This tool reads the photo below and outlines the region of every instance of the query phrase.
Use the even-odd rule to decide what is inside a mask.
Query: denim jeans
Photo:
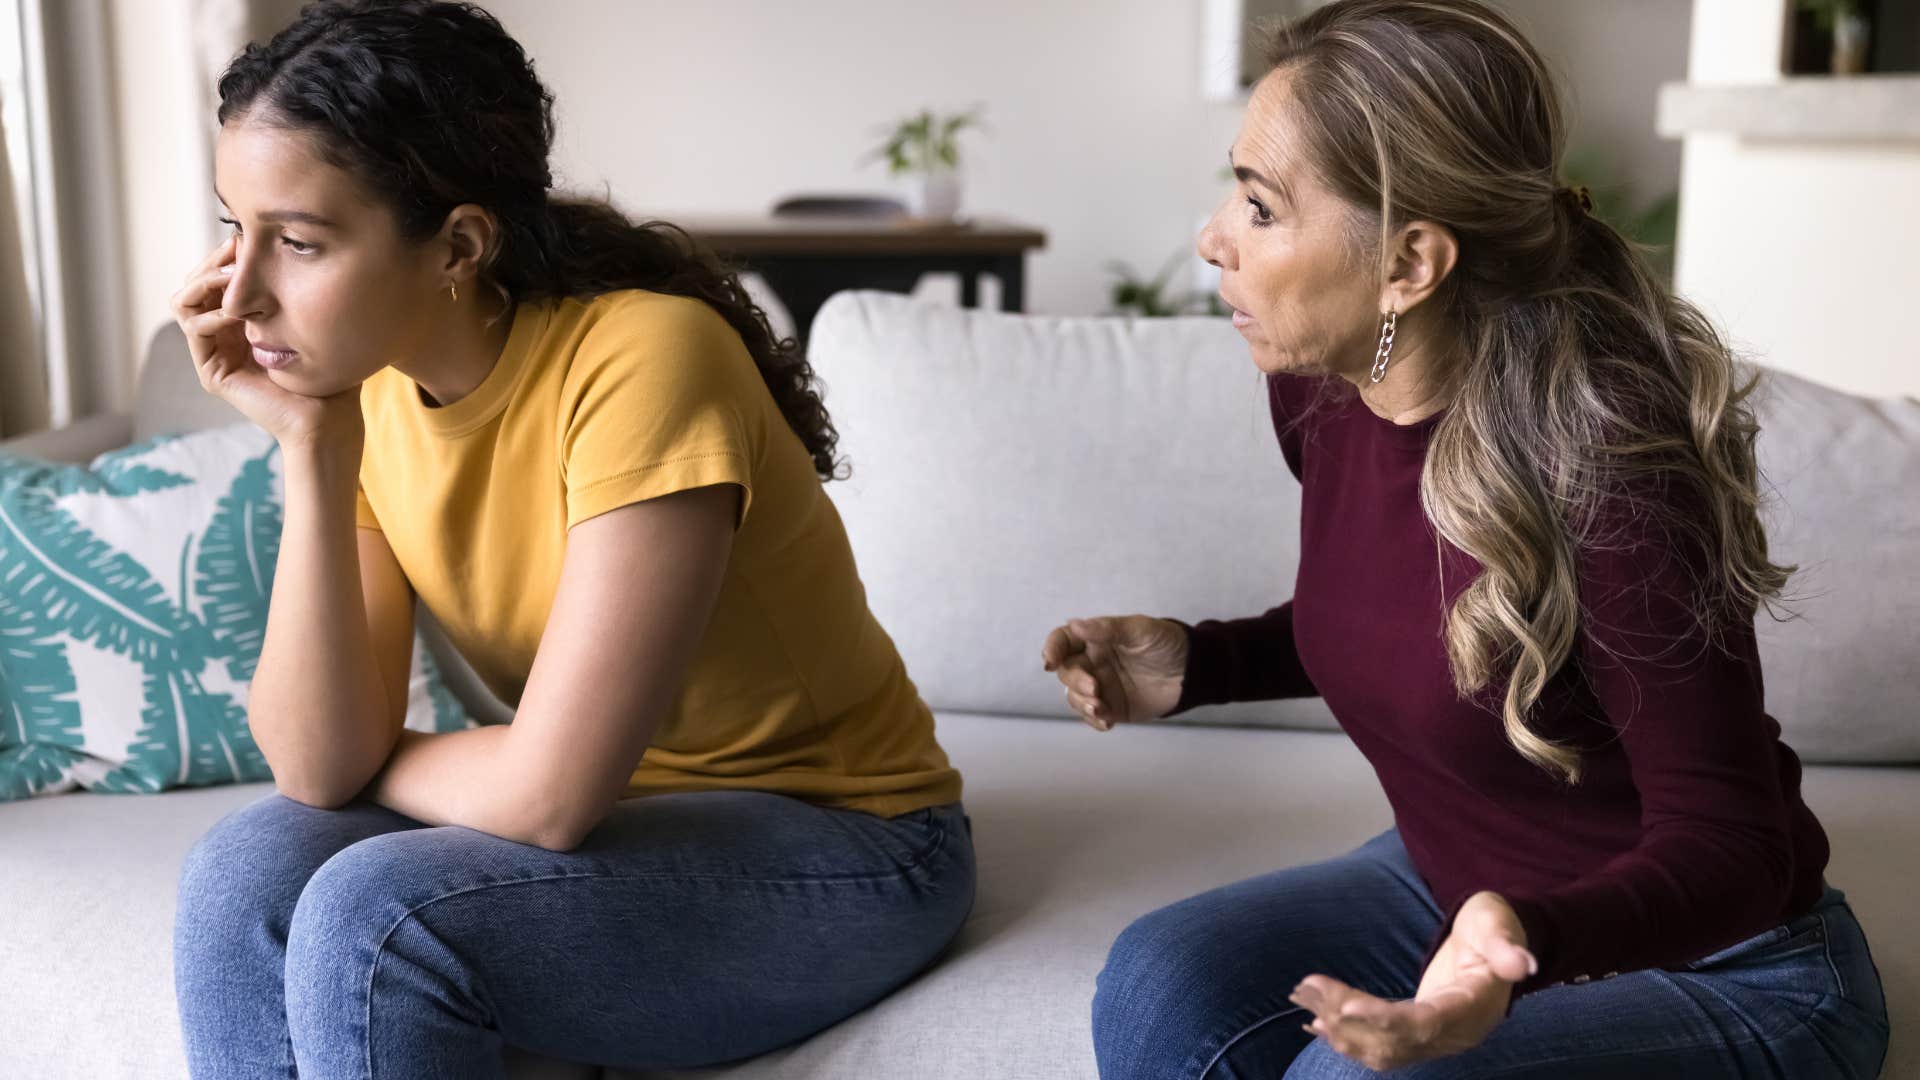
[[[1094,1047],[1103,1080],[1328,1080],[1379,1076],[1302,1030],[1306,1017],[1287,997],[1301,977],[1320,972],[1387,999],[1409,999],[1417,986],[1427,946],[1443,915],[1392,829],[1345,856],[1229,885],[1149,913],[1120,934],[1098,979],[1093,1012]],[[1510,1080],[1514,1078],[1673,1080],[1875,1078],[1887,1049],[1888,1023],[1880,981],[1860,928],[1840,891],[1829,888],[1811,912],[1675,971],[1652,969],[1548,988],[1523,996],[1482,1045],[1461,1054],[1393,1071],[1402,1080]]]
[[[462,827],[432,827],[366,801],[324,811],[275,795],[230,813],[197,842],[183,867],[175,932],[176,989],[191,1074],[199,1078],[301,1077],[307,1080],[482,1080],[503,1075],[503,1043],[555,1058],[636,1069],[692,1066],[744,1058],[799,1040],[880,999],[931,963],[956,936],[973,903],[975,873],[969,822],[958,803],[886,819],[760,792],[709,792],[624,799],[580,847],[562,854]]]

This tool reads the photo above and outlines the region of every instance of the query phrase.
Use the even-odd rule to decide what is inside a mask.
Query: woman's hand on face
[[[1537,962],[1525,945],[1526,935],[1514,910],[1498,894],[1483,891],[1467,899],[1456,916],[1453,929],[1426,969],[1413,1000],[1389,1002],[1320,974],[1310,975],[1298,985],[1289,999],[1315,1016],[1305,1030],[1327,1040],[1336,1051],[1378,1072],[1467,1051],[1481,1043],[1505,1017],[1514,985],[1537,971]]]
[[[174,315],[185,336],[202,388],[226,401],[285,446],[357,445],[364,434],[357,387],[324,398],[305,395],[278,386],[254,359],[242,319],[224,313],[222,306],[231,277],[238,234],[229,237],[189,274],[182,288],[171,297]]]
[[[1042,646],[1043,669],[1055,673],[1065,688],[1069,704],[1084,722],[1104,732],[1119,722],[1139,722],[1164,716],[1178,704],[1188,659],[1185,629],[1173,621],[1140,615],[1074,619],[1050,632]]]

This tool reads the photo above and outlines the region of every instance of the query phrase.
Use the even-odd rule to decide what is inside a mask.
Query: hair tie
[[[1592,202],[1589,189],[1586,185],[1575,185],[1562,189],[1562,193],[1573,201],[1579,208],[1583,214],[1590,214],[1592,210]]]

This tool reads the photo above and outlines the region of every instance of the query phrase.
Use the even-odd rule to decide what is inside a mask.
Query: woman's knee
[[[296,810],[312,810],[276,793],[225,815],[199,838],[184,857],[178,881],[178,908],[182,918],[220,913],[230,916],[243,909],[282,907],[290,911],[302,880],[288,881],[289,874],[302,859],[288,820],[299,815]]]
[[[1153,911],[1132,923],[1116,938],[1096,983],[1092,1021],[1095,1048],[1103,1077],[1177,1077],[1195,1057],[1204,1059],[1207,1045],[1220,1039],[1236,1022],[1237,981],[1228,970],[1233,943],[1226,940],[1212,921],[1195,915],[1188,902]]]

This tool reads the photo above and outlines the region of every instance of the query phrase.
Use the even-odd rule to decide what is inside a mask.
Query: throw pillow
[[[181,435],[164,436],[104,454],[84,468],[0,453],[0,801],[71,790],[142,794],[176,787],[270,780],[271,774],[245,722],[247,693],[263,639],[282,521],[283,483],[278,446],[262,429],[244,423]],[[425,644],[415,635],[406,727],[434,733],[473,726],[463,708],[444,686]]]

